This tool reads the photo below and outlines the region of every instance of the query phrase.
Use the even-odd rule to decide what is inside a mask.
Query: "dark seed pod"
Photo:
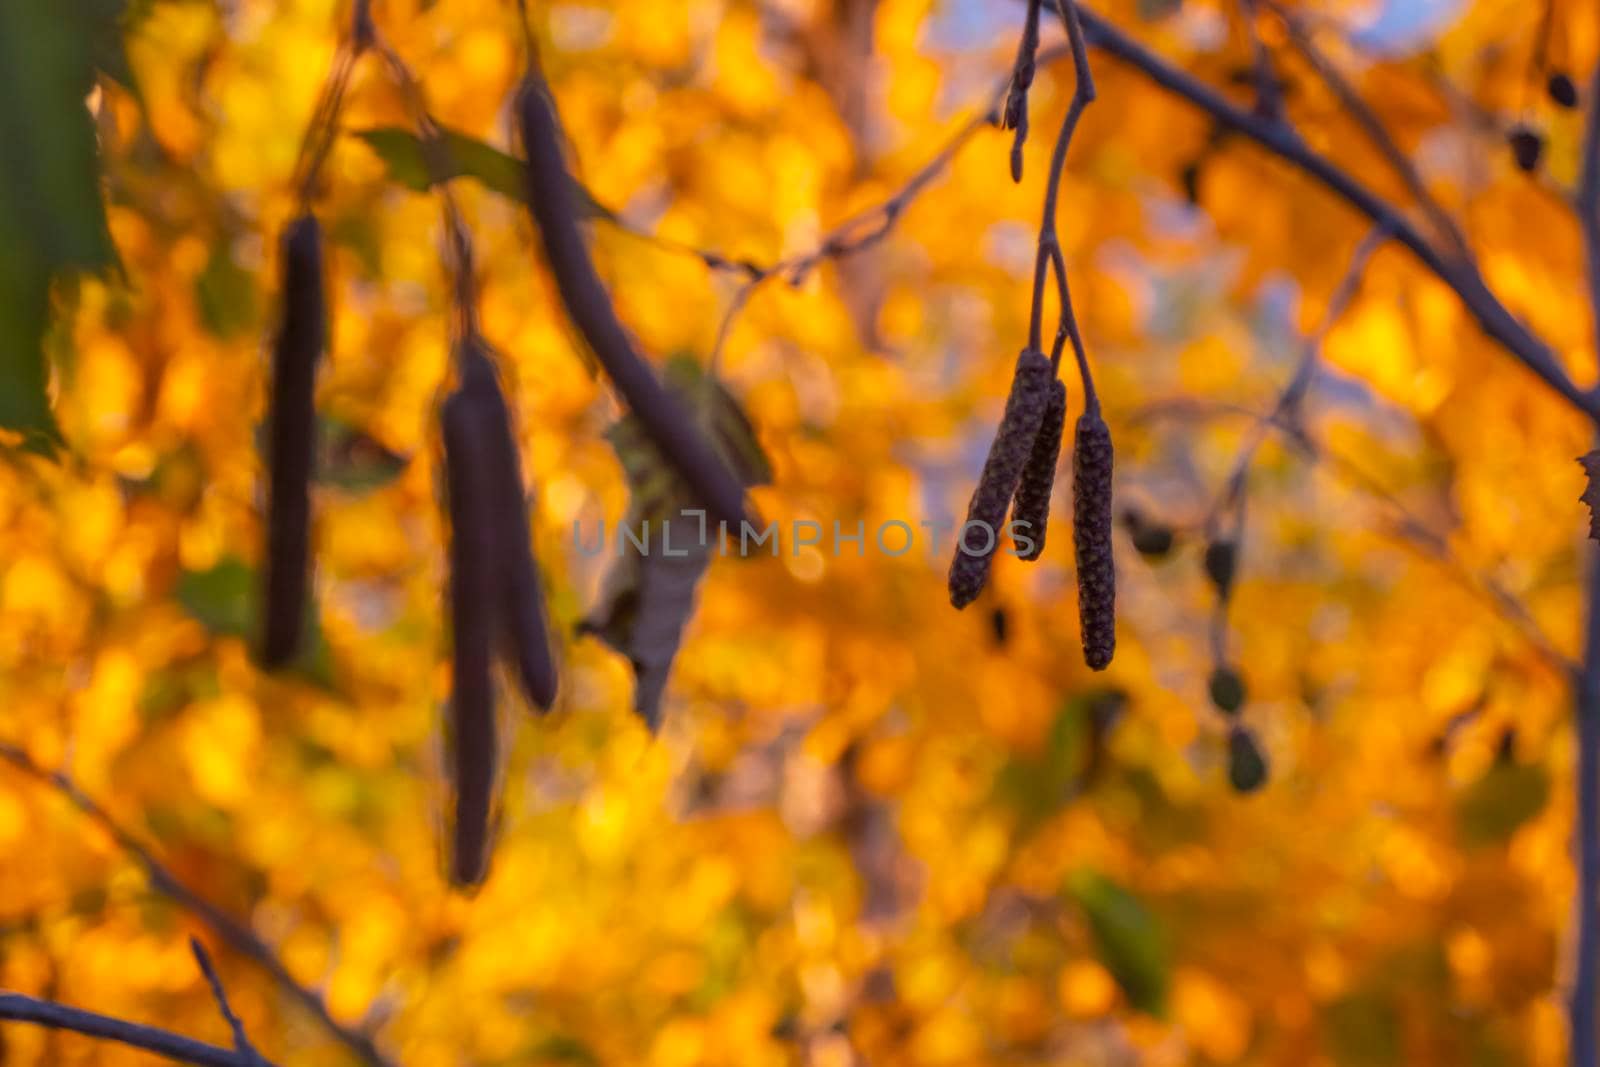
[[[1052,382],[1048,403],[1027,464],[1021,476],[1015,497],[1013,521],[1026,524],[1022,529],[1033,541],[1032,549],[1019,557],[1028,561],[1037,560],[1044,550],[1052,495],[1064,429],[1066,392],[1064,384],[1058,379]]]
[[[494,474],[496,446],[480,393],[465,388],[452,394],[443,404],[442,418],[450,526],[450,607],[453,641],[451,716],[452,772],[454,803],[450,876],[456,885],[477,885],[486,874],[497,748],[491,665],[503,591],[496,565],[496,487]]]
[[[1204,558],[1205,571],[1217,593],[1219,599],[1225,600],[1230,596],[1236,570],[1237,548],[1233,541],[1226,539],[1219,539],[1207,545]]]
[[[1074,480],[1074,538],[1077,569],[1079,609],[1085,662],[1092,670],[1102,670],[1112,661],[1115,645],[1115,576],[1112,546],[1112,496],[1113,450],[1109,429],[1096,410],[1088,410],[1076,422],[1073,462]]]
[[[968,507],[967,524],[985,524],[989,536],[976,545],[967,545],[965,524],[957,533],[956,547],[949,574],[950,602],[959,610],[975,599],[984,587],[1006,513],[1032,449],[1049,401],[1053,371],[1049,359],[1040,352],[1024,349],[1019,356],[1006,407]]]
[[[1236,714],[1245,702],[1246,690],[1242,677],[1231,667],[1225,665],[1216,667],[1211,674],[1208,683],[1210,699],[1217,709],[1227,714]]]
[[[557,671],[551,651],[544,609],[544,598],[532,549],[527,506],[517,446],[511,430],[509,413],[489,357],[479,341],[469,340],[461,356],[461,384],[458,393],[478,412],[493,445],[494,512],[496,543],[493,556],[502,573],[498,595],[505,601],[500,638],[527,698],[543,711],[554,703],[557,689]]]
[[[283,310],[281,324],[274,344],[269,431],[266,571],[261,659],[268,668],[283,666],[295,657],[301,645],[309,598],[310,574],[310,492],[316,448],[314,393],[316,368],[325,344],[327,315],[319,224],[312,215],[304,215],[291,222],[282,235],[283,279]]]
[[[1268,767],[1258,742],[1251,731],[1241,724],[1235,723],[1229,730],[1228,775],[1231,786],[1239,793],[1253,792],[1265,784],[1268,776]]]
[[[1508,142],[1512,150],[1516,164],[1524,172],[1532,172],[1538,168],[1545,141],[1540,133],[1525,124],[1519,123],[1508,133]]]
[[[1175,538],[1173,530],[1165,524],[1148,519],[1140,510],[1129,508],[1122,511],[1121,520],[1136,550],[1147,559],[1159,559],[1165,557],[1172,549]]]
[[[1562,108],[1572,109],[1578,105],[1578,92],[1575,84],[1569,75],[1561,70],[1550,74],[1547,83],[1547,92],[1552,101]]]

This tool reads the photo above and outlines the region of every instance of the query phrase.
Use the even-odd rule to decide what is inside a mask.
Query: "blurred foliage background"
[[[1313,449],[1270,433],[1255,456],[1224,656],[1241,674],[1271,780],[1246,796],[1229,786],[1227,718],[1207,698],[1216,651],[1200,529],[1255,420],[1273,404],[1368,227],[1323,190],[1097,53],[1099,96],[1074,141],[1060,207],[1065,256],[1118,454],[1118,501],[1175,530],[1170,552],[1142,554],[1119,533],[1120,647],[1105,675],[1081,667],[1071,559],[1063,531],[1033,567],[1002,557],[986,597],[959,614],[945,602],[949,538],[891,557],[870,544],[879,523],[960,517],[1023,340],[1046,153],[1072,86],[1065,61],[1041,65],[1024,181],[1008,178],[1009,133],[980,129],[870,250],[748,293],[715,361],[772,467],[758,506],[777,522],[867,523],[869,543],[713,562],[651,736],[634,716],[628,662],[576,628],[597,602],[607,558],[578,552],[572,530],[623,518],[629,485],[605,432],[621,414],[566,320],[493,152],[454,185],[478,246],[483,331],[500,352],[536,504],[535,535],[566,671],[558,710],[542,720],[505,708],[509,750],[492,875],[476,895],[452,894],[442,876],[442,717],[449,690],[435,409],[446,375],[450,294],[437,205],[405,147],[405,103],[375,58],[357,66],[317,207],[327,231],[334,320],[318,392],[328,446],[316,498],[317,641],[296,670],[269,676],[252,665],[267,338],[274,323],[277,232],[294,210],[290,170],[346,14],[331,0],[76,0],[0,11],[0,131],[10,146],[0,170],[1,422],[13,429],[0,470],[0,739],[71,778],[201,895],[242,920],[344,1021],[404,1064],[1561,1064],[1574,742],[1562,659],[1578,650],[1583,422],[1484,338],[1448,289],[1392,246],[1377,252],[1327,336],[1302,421]],[[835,224],[894,195],[989,100],[1012,60],[1022,7],[971,0],[563,0],[530,9],[582,183],[618,219],[591,225],[597,264],[644,352],[706,364],[742,280],[664,241],[764,264],[812,251]],[[1314,4],[1311,26],[1472,240],[1489,281],[1583,381],[1593,378],[1579,232],[1561,199],[1575,177],[1582,116],[1546,96],[1549,73],[1584,74],[1600,52],[1600,18],[1589,4]],[[201,927],[56,788],[0,767],[0,985],[227,1043],[184,936]],[[377,24],[420,76],[435,116],[464,138],[509,152],[509,96],[524,65],[518,15],[502,0],[377,0]],[[1107,1],[1094,9],[1242,103],[1250,102],[1251,28],[1227,0]],[[1265,12],[1253,23],[1280,67],[1288,112],[1319,149],[1401,203],[1408,193]],[[350,1054],[249,959],[223,952],[224,979],[257,1044],[280,1063],[339,1064]],[[0,1030],[7,1065],[141,1062],[128,1050],[32,1028]],[[1514,122],[1541,131],[1544,159],[1524,173],[1504,139]]]

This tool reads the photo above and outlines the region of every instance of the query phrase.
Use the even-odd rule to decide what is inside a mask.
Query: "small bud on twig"
[[[1509,132],[1508,139],[1516,164],[1522,171],[1530,173],[1537,169],[1541,159],[1545,140],[1541,134],[1526,124],[1518,123]]]
[[[1237,548],[1234,541],[1226,539],[1219,539],[1207,545],[1204,558],[1204,569],[1216,592],[1219,600],[1227,600],[1230,596],[1236,570]]]
[[[1148,519],[1139,509],[1129,507],[1123,510],[1121,520],[1136,550],[1145,558],[1154,560],[1164,558],[1172,549],[1175,538],[1172,528],[1161,522]]]
[[[1241,723],[1235,723],[1230,729],[1228,739],[1228,774],[1230,783],[1237,792],[1244,793],[1253,792],[1265,784],[1268,776],[1268,768],[1265,758],[1253,733]]]
[[[1235,715],[1245,702],[1246,690],[1242,677],[1231,666],[1221,665],[1214,669],[1208,681],[1209,696],[1214,706],[1226,714]]]
[[[1571,109],[1578,106],[1578,94],[1576,86],[1570,76],[1563,71],[1557,71],[1550,75],[1547,82],[1547,92],[1552,101],[1562,108]]]

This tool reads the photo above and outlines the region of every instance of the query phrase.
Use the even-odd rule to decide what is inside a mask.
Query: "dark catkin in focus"
[[[452,624],[451,770],[454,798],[450,876],[455,885],[477,885],[486,874],[497,752],[492,663],[502,587],[496,572],[496,489],[493,475],[495,447],[490,424],[494,416],[481,391],[463,387],[447,398],[441,411],[450,527],[450,612]]]
[[[1018,557],[1028,562],[1038,559],[1044,550],[1052,495],[1063,436],[1066,407],[1066,386],[1058,379],[1052,382],[1049,400],[1027,464],[1020,479],[1015,498],[1013,519],[1033,542],[1030,549]]]
[[[269,427],[266,573],[261,658],[266,667],[280,667],[293,659],[301,646],[309,597],[311,504],[310,493],[316,445],[314,398],[316,368],[325,344],[327,315],[320,228],[314,216],[307,214],[292,220],[282,235],[283,279],[283,312],[273,351]]]
[[[1115,650],[1115,575],[1112,548],[1112,494],[1113,450],[1109,430],[1096,408],[1085,411],[1076,422],[1073,461],[1074,539],[1078,581],[1079,611],[1085,660],[1090,669],[1101,670],[1110,664]]]
[[[957,532],[955,551],[949,574],[949,591],[952,604],[959,609],[972,602],[984,588],[1008,508],[1033,449],[1033,444],[1049,403],[1054,372],[1049,359],[1040,351],[1025,349],[1019,355],[1006,407],[969,505],[966,522]],[[978,546],[968,548],[967,528],[977,524]]]

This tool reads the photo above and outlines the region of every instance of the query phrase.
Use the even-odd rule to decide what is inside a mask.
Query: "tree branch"
[[[1266,0],[1268,8],[1281,19],[1287,29],[1290,42],[1317,74],[1407,187],[1440,236],[1453,246],[1452,252],[1460,259],[1471,259],[1470,244],[1454,218],[1427,188],[1410,157],[1402,151],[1380,119],[1329,57],[1316,46],[1309,31],[1297,14],[1273,0]]]
[[[1575,711],[1578,749],[1576,765],[1577,789],[1575,825],[1578,874],[1575,949],[1576,958],[1568,997],[1569,1057],[1570,1067],[1600,1067],[1600,1035],[1597,1031],[1596,1002],[1600,994],[1600,548],[1585,540],[1586,594],[1585,636],[1581,668],[1574,672]],[[1588,111],[1582,144],[1582,162],[1575,208],[1583,236],[1597,356],[1600,360],[1600,69],[1598,65],[1589,88]]]
[[[177,1062],[206,1067],[272,1067],[267,1061],[160,1029],[16,993],[0,993],[0,1019],[30,1023],[54,1029],[69,1031],[143,1050]]]
[[[1373,222],[1386,225],[1397,239],[1429,270],[1454,291],[1484,332],[1572,405],[1592,418],[1600,419],[1600,394],[1579,387],[1562,367],[1552,350],[1521,322],[1492,294],[1475,266],[1445,257],[1402,213],[1331,160],[1310,148],[1289,125],[1264,119],[1231,103],[1210,86],[1151,52],[1103,18],[1080,7],[1081,19],[1089,44],[1141,71],[1160,87],[1212,116],[1219,124],[1238,132],[1312,177]]]
[[[8,744],[0,744],[0,758],[34,779],[54,788],[103,830],[144,871],[152,889],[178,903],[206,925],[231,948],[257,963],[274,981],[318,1020],[321,1025],[368,1067],[393,1067],[368,1036],[335,1020],[320,995],[296,981],[269,946],[237,920],[184,884],[126,829],[64,773],[47,771],[22,749]]]

